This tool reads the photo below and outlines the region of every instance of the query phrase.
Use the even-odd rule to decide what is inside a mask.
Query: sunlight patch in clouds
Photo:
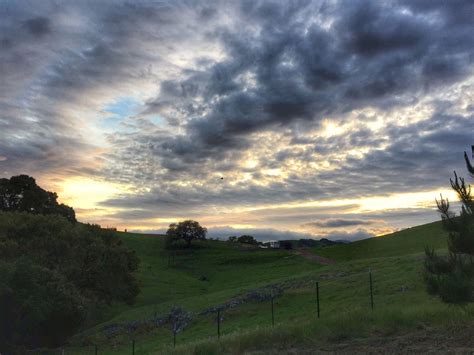
[[[93,209],[97,207],[100,202],[113,197],[118,194],[123,193],[127,191],[127,187],[116,183],[112,183],[100,180],[95,180],[91,178],[83,177],[72,177],[66,179],[58,184],[60,190],[58,192],[61,202],[71,205],[79,209]]]
[[[358,203],[360,204],[359,212],[368,212],[386,210],[401,209],[421,207],[434,209],[436,207],[435,198],[439,198],[441,192],[444,197],[452,201],[456,200],[455,192],[451,190],[442,190],[436,190],[423,192],[419,192],[396,194],[385,197],[380,196],[360,199]]]

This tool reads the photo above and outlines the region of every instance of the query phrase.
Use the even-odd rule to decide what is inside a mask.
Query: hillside
[[[339,261],[399,256],[422,252],[426,246],[432,247],[436,250],[447,248],[446,243],[446,235],[442,227],[441,221],[431,223],[427,224],[405,229],[394,233],[378,237],[357,241],[349,244],[345,244],[334,246],[329,246],[320,250],[312,250],[322,256],[329,257]]]
[[[294,348],[329,348],[343,339],[364,338],[376,334],[377,336],[402,333],[438,324],[447,319],[466,321],[472,316],[474,310],[470,306],[460,309],[453,309],[426,294],[422,278],[422,258],[424,246],[430,244],[441,250],[447,241],[439,223],[432,223],[369,240],[317,249],[317,253],[337,262],[331,265],[321,265],[288,251],[247,248],[237,245],[214,241],[202,242],[191,250],[179,251],[174,257],[163,249],[163,237],[120,233],[125,243],[136,250],[142,261],[138,272],[142,290],[134,307],[116,306],[110,310],[106,321],[83,331],[74,338],[68,353],[89,353],[97,343],[101,354],[129,354],[134,339],[136,354],[168,353],[172,350],[173,337],[168,323],[160,323],[175,305],[194,313],[191,322],[177,337],[177,352],[206,354]],[[368,269],[371,269],[374,282],[374,311],[370,307]],[[272,328],[270,293],[269,285],[276,286],[274,306],[275,327]],[[321,319],[316,318],[315,281],[319,281]],[[217,342],[216,307],[222,307],[220,330],[222,338]]]

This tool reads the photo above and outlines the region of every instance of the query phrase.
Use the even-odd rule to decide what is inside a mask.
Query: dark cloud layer
[[[204,72],[199,72],[182,81],[167,83],[161,90],[166,93],[164,102],[159,95],[149,107],[161,107],[173,97],[172,103],[186,98],[183,108],[192,119],[186,123],[186,134],[172,138],[161,145],[162,149],[184,157],[191,156],[198,161],[201,156],[219,155],[221,150],[245,148],[246,137],[253,132],[285,126],[296,120],[308,120],[316,124],[326,115],[331,115],[369,106],[382,107],[398,104],[421,92],[426,93],[440,85],[445,85],[464,77],[472,67],[472,44],[474,27],[472,21],[452,22],[453,12],[474,12],[472,1],[457,2],[455,8],[443,3],[428,5],[419,3],[403,6],[394,2],[353,1],[320,3],[306,2],[260,2],[244,3],[240,9],[240,19],[250,30],[233,31],[225,28],[218,35],[228,54],[228,59],[216,63]],[[205,101],[197,112],[190,103],[199,97]],[[314,20],[316,16],[332,22],[329,27]],[[171,86],[177,89],[171,91],[165,89]]]
[[[306,224],[307,226],[325,228],[332,228],[349,227],[356,226],[371,225],[381,221],[368,220],[358,219],[339,219],[335,218],[333,219],[327,219],[319,221]]]

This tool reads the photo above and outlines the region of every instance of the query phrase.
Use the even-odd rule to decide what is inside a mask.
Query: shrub
[[[458,304],[467,303],[472,301],[472,295],[473,287],[471,277],[467,274],[458,270],[455,272],[449,273],[440,278],[438,285],[438,292],[440,297],[444,302],[449,303],[454,303]]]
[[[280,248],[282,248],[286,250],[290,250],[293,249],[293,245],[291,241],[280,241]]]

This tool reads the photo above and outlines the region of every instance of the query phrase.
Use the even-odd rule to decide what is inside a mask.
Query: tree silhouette
[[[72,222],[76,222],[75,212],[72,208],[64,204],[60,204],[56,201],[58,197],[56,193],[47,191],[38,186],[34,178],[27,175],[14,176],[9,179],[4,178],[0,180],[0,211],[12,211],[46,215],[55,214],[61,215]]]
[[[207,232],[207,229],[199,224],[199,222],[191,220],[187,220],[177,223],[170,224],[167,233],[166,233],[170,241],[174,242],[180,240],[185,240],[189,247],[193,240],[204,240]]]

